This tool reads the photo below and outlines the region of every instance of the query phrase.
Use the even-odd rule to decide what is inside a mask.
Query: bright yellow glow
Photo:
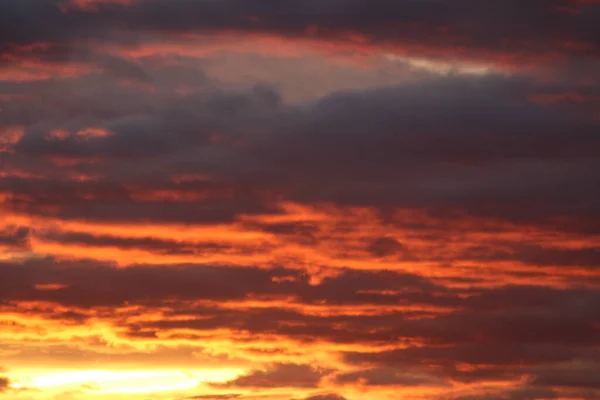
[[[173,370],[130,371],[100,370],[65,371],[60,372],[38,371],[22,371],[11,387],[16,388],[63,390],[77,388],[87,392],[102,394],[141,394],[159,392],[187,390],[192,389],[206,382],[223,382],[233,379],[244,371],[240,369],[215,369],[211,370],[179,371]]]
[[[393,54],[385,54],[386,58],[391,61],[397,61],[406,63],[414,68],[426,70],[426,71],[444,75],[454,72],[473,75],[483,75],[492,72],[492,67],[488,65],[465,63],[464,62],[458,63],[447,62],[438,60],[434,60],[423,58],[404,57]]]

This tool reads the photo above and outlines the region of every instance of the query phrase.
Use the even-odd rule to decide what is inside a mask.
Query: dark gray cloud
[[[165,181],[161,184],[158,179],[153,183],[143,183],[138,181],[120,182],[110,179],[79,182],[72,180],[45,179],[41,178],[10,178],[0,179],[0,192],[11,193],[10,198],[4,202],[4,207],[17,211],[45,215],[50,208],[58,212],[54,215],[67,219],[83,219],[105,221],[137,222],[152,220],[156,222],[183,222],[206,223],[231,222],[240,214],[253,214],[270,212],[277,213],[272,205],[263,203],[259,190],[241,185],[232,187],[220,182],[209,183],[182,184]]]
[[[396,254],[403,251],[403,245],[393,238],[384,236],[376,239],[368,245],[368,251],[375,256],[382,257]]]
[[[483,391],[479,394],[473,395],[465,395],[442,397],[443,400],[520,400],[538,400],[553,399],[559,397],[558,393],[553,390],[533,387],[522,387],[520,388],[502,391],[493,390]]]
[[[5,246],[14,249],[20,249],[24,250],[29,247],[28,243],[28,239],[30,231],[29,227],[20,227],[14,226],[0,230],[0,246]]]
[[[10,381],[8,378],[0,376],[0,393],[2,393],[8,390],[10,386]]]
[[[271,364],[264,369],[257,369],[250,372],[224,384],[215,384],[215,386],[236,387],[271,388],[283,387],[306,388],[314,388],[318,387],[321,379],[331,371],[309,365],[287,364]]]
[[[233,268],[203,267],[191,265],[161,267],[141,266],[124,269],[120,269],[113,265],[97,262],[65,263],[55,264],[50,260],[39,260],[21,264],[1,263],[0,272],[4,278],[0,284],[0,296],[4,299],[36,299],[83,307],[121,305],[131,301],[138,303],[145,303],[153,299],[174,298],[182,299],[241,300],[253,292],[267,294],[278,287],[271,279],[283,276],[299,276],[301,272],[278,270],[262,270],[254,268]],[[36,290],[35,284],[56,284],[65,285],[63,289],[50,291]]]
[[[427,386],[425,387],[448,386],[449,384],[439,377],[433,376],[427,374],[409,373],[400,369],[382,367],[370,369],[338,374],[334,376],[334,380],[337,384],[354,383],[361,383],[367,386],[387,386],[410,387]]]
[[[409,348],[387,352],[378,353],[348,354],[348,361],[353,363],[373,365],[364,375],[360,372],[349,376],[342,376],[342,382],[361,378],[372,385],[396,385],[400,386],[441,385],[445,382],[452,381],[472,384],[495,381],[504,382],[513,381],[533,376],[532,386],[545,390],[560,387],[575,389],[595,389],[592,368],[600,357],[597,352],[586,353],[583,347],[533,344],[527,345],[491,345],[482,343],[463,346]],[[562,381],[559,374],[552,375],[553,371],[564,371],[566,376]],[[460,367],[467,364],[474,367],[467,370]],[[574,366],[569,365],[570,360],[578,360]],[[582,370],[584,373],[581,378],[575,378]],[[577,368],[578,362],[587,367]]]
[[[346,398],[338,394],[334,393],[325,393],[323,394],[318,394],[310,396],[304,399],[305,400],[346,400]]]
[[[230,254],[250,255],[270,250],[273,246],[266,243],[262,244],[228,244],[216,242],[196,244],[183,241],[169,240],[163,240],[150,237],[142,238],[126,238],[104,235],[99,236],[90,234],[80,233],[61,233],[51,232],[40,236],[45,240],[56,243],[71,244],[96,247],[112,247],[114,248],[142,250],[150,252],[154,254],[169,255],[197,255],[212,254],[219,252]]]
[[[483,336],[492,341],[508,343],[523,341],[557,343],[578,341],[583,344],[596,342],[594,323],[599,319],[600,294],[592,288],[561,289],[537,286],[513,285],[495,288],[450,289],[418,275],[391,271],[359,271],[341,268],[334,277],[324,278],[318,285],[310,284],[310,277],[305,271],[279,268],[261,269],[251,266],[246,267],[194,265],[132,265],[127,268],[118,268],[114,265],[91,261],[55,263],[51,258],[23,263],[2,263],[0,271],[3,277],[0,293],[4,300],[28,300],[53,301],[66,305],[109,306],[128,303],[145,303],[166,298],[181,300],[239,300],[252,295],[282,297],[294,296],[299,302],[308,304],[339,305],[363,304],[382,305],[426,305],[456,308],[456,313],[423,320],[404,320],[400,314],[386,313],[382,316],[354,318],[357,327],[362,323],[381,326],[380,334],[425,337],[433,343],[469,342]],[[62,284],[64,289],[49,291],[37,291],[35,284]],[[175,243],[138,239],[145,246],[169,246]],[[118,240],[107,237],[99,240]]]
[[[67,13],[61,11],[59,0],[11,0],[2,3],[2,45],[6,47],[13,43],[29,43],[47,40],[63,43],[71,43],[84,38],[108,40],[117,37],[116,32],[121,32],[123,42],[135,44],[137,33],[206,33],[235,30],[246,33],[268,33],[292,37],[307,37],[307,27],[316,26],[313,35],[326,40],[351,34],[361,34],[374,41],[415,48],[414,44],[453,53],[474,58],[490,57],[490,50],[514,58],[533,58],[537,55],[559,52],[572,53],[577,46],[568,47],[568,43],[578,44],[586,50],[578,53],[598,55],[598,7],[565,0],[535,0],[524,4],[516,1],[495,0],[483,3],[472,0],[448,1],[370,1],[362,0],[290,1],[283,3],[275,1],[237,0],[192,2],[187,1],[145,0],[126,6],[111,4],[98,5],[94,11],[72,9]],[[568,7],[577,9],[578,13],[564,11]]]
[[[600,378],[598,372],[600,369],[600,363],[596,362],[576,362],[572,363],[565,363],[560,365],[550,366],[542,366],[531,371],[534,377],[531,384],[540,386],[569,388],[587,390],[596,390],[600,393]]]
[[[23,103],[7,102],[3,112],[8,121],[30,127],[15,147],[16,154],[4,157],[10,164],[28,166],[45,159],[66,159],[81,162],[74,171],[104,174],[113,189],[93,181],[85,183],[69,182],[57,187],[23,178],[2,178],[4,189],[18,194],[6,204],[31,213],[42,212],[51,200],[71,205],[61,210],[61,217],[140,220],[148,217],[173,220],[232,219],[238,214],[269,210],[267,192],[288,200],[312,203],[323,202],[389,208],[419,208],[440,213],[469,210],[470,214],[502,218],[521,223],[554,224],[568,220],[560,229],[597,231],[600,191],[598,184],[598,121],[587,114],[582,116],[563,103],[539,104],[529,98],[540,84],[525,78],[498,76],[477,77],[451,76],[392,87],[355,92],[339,92],[305,105],[286,105],[272,86],[258,85],[246,91],[227,90],[203,81],[198,92],[183,96],[165,92],[149,97],[143,89],[119,86],[106,77],[90,76],[52,83],[13,85],[14,92],[26,95]],[[207,193],[206,199],[191,204],[140,203],[125,196],[119,185],[148,183],[181,192],[186,186],[164,182],[177,174],[201,174],[213,176],[211,183],[187,184],[188,195],[208,190],[199,185],[214,185],[216,194]],[[79,132],[91,126],[103,128],[115,134],[84,139],[76,135],[50,140],[53,128]],[[45,92],[57,97],[56,102],[39,102],[34,95]],[[225,201],[217,196],[228,186],[233,196]],[[98,201],[90,201],[86,186],[96,194]],[[99,202],[110,193],[111,200]]]
[[[273,134],[255,147],[264,166],[257,174],[281,182],[291,178],[304,184],[289,195],[307,201],[333,201],[344,204],[368,204],[439,209],[467,208],[473,213],[485,213],[495,210],[498,214],[517,220],[544,218],[544,214],[570,216],[585,214],[591,217],[600,208],[588,194],[598,191],[597,185],[588,180],[597,163],[596,122],[577,122],[566,113],[559,113],[551,107],[533,104],[525,99],[523,89],[513,81],[501,78],[465,79],[450,79],[442,81],[356,93],[340,93],[326,98],[302,111],[280,130],[287,134]],[[320,184],[308,178],[318,175]]]
[[[349,353],[346,358],[353,363],[370,363],[396,367],[419,366],[423,368],[428,367],[433,369],[440,368],[453,378],[461,380],[462,371],[457,368],[461,363],[473,365],[504,367],[513,369],[519,366],[536,365],[543,363],[555,363],[568,361],[578,357],[584,359],[598,359],[598,352],[592,352],[586,353],[586,348],[566,345],[537,343],[525,344],[497,344],[490,346],[488,340],[483,340],[479,343],[475,342],[463,345],[412,347],[376,353]],[[470,381],[470,371],[464,373],[465,380]]]
[[[376,304],[391,304],[399,302],[435,301],[433,294],[444,289],[419,276],[401,273],[341,270],[339,275],[326,279],[319,285],[311,285],[306,271],[277,268],[268,270],[254,267],[226,267],[193,265],[165,266],[133,265],[126,268],[119,268],[113,265],[91,261],[54,263],[51,258],[23,263],[0,263],[0,273],[5,278],[0,285],[0,299],[51,301],[66,305],[87,306],[110,306],[128,303],[145,303],[166,298],[181,300],[241,300],[252,295],[282,297],[294,296],[301,302],[309,304],[325,303],[332,305],[369,303]],[[363,291],[403,290],[410,289],[410,293],[392,296],[364,293]],[[41,291],[35,289],[35,284],[64,284],[63,290]],[[155,245],[154,241],[150,240],[145,245]]]
[[[565,249],[544,247],[539,245],[529,245],[521,243],[491,243],[488,245],[482,245],[474,246],[466,250],[464,254],[465,258],[483,262],[488,261],[519,261],[533,266],[556,265],[554,266],[566,265],[586,267],[594,268],[600,266],[600,248],[596,247],[586,247],[574,249]]]

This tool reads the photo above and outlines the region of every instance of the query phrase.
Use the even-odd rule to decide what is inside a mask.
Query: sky
[[[600,400],[600,0],[0,0],[0,400]]]

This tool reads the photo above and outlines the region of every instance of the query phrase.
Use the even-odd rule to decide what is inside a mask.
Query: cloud
[[[10,381],[8,378],[0,376],[0,393],[7,391],[10,387]]]
[[[568,363],[551,366],[543,366],[532,370],[533,379],[532,382],[533,385],[548,387],[559,387],[586,390],[596,390],[600,389],[600,380],[597,373],[600,366],[598,362],[575,362],[573,363]]]
[[[243,387],[266,388],[291,387],[302,388],[316,388],[321,380],[329,371],[308,365],[286,364],[273,364],[264,369],[260,369],[254,370],[222,385],[228,387]]]
[[[600,356],[594,349],[599,336],[593,321],[597,319],[598,292],[593,289],[567,289],[519,286],[462,289],[438,286],[421,277],[391,272],[343,270],[314,284],[302,270],[262,269],[248,267],[191,265],[172,266],[140,265],[123,268],[96,262],[74,262],[41,260],[12,265],[5,263],[0,266],[5,285],[0,284],[0,298],[4,301],[3,312],[22,313],[33,321],[41,318],[74,327],[99,321],[119,328],[121,339],[155,341],[162,337],[200,338],[226,331],[231,341],[246,349],[240,353],[272,363],[272,357],[285,357],[289,349],[254,351],[249,350],[248,335],[276,338],[281,343],[302,343],[305,347],[323,343],[362,349],[344,352],[344,362],[359,369],[333,375],[331,381],[340,384],[362,384],[368,387],[444,387],[450,382],[509,382],[527,377],[537,386],[593,389],[595,368]],[[230,387],[266,388],[284,387],[315,388],[333,371],[307,365],[281,362],[257,368],[223,385]],[[419,345],[389,350],[376,350],[398,340]],[[94,358],[108,360],[103,346],[94,346]],[[135,351],[124,356],[126,360],[146,360],[149,355],[139,356]],[[151,310],[161,309],[161,319],[152,318]],[[55,349],[50,353],[59,358],[64,350]]]
[[[68,12],[64,12],[64,3],[56,0],[43,0],[33,3],[6,2],[2,14],[7,17],[3,24],[2,45],[24,44],[46,40],[69,44],[80,38],[112,40],[120,37],[111,32],[111,27],[120,27],[124,32],[120,41],[134,44],[133,33],[159,32],[163,34],[204,33],[235,31],[246,34],[268,34],[286,37],[350,41],[358,37],[367,42],[396,46],[418,54],[453,55],[474,58],[496,57],[514,60],[548,57],[558,50],[559,54],[567,53],[596,54],[598,44],[595,20],[597,10],[594,5],[560,0],[534,2],[525,7],[512,1],[497,0],[481,4],[470,0],[425,2],[398,2],[391,6],[386,3],[348,0],[340,1],[295,1],[282,4],[274,2],[246,1],[241,8],[239,0],[191,3],[183,1],[169,2],[165,0],[148,0],[133,2],[104,2],[85,8],[70,7]],[[46,16],[43,24],[35,24],[38,15]],[[486,27],[486,35],[479,35],[481,25]]]
[[[389,237],[381,237],[374,240],[368,247],[368,251],[375,256],[379,257],[383,257],[395,254],[403,250],[403,246],[396,239]]]
[[[312,204],[332,202],[340,205],[433,210],[440,213],[462,212],[527,224],[556,225],[566,220],[559,228],[593,232],[598,211],[594,172],[597,168],[597,119],[574,114],[569,107],[559,104],[539,104],[529,99],[539,84],[530,79],[500,76],[472,77],[451,76],[383,88],[333,94],[305,105],[284,104],[273,87],[261,85],[239,91],[209,88],[184,96],[161,95],[149,96],[141,89],[120,86],[105,78],[88,76],[57,84],[69,90],[52,92],[71,114],[57,113],[50,124],[45,116],[53,112],[51,104],[8,104],[4,114],[11,123],[31,125],[14,147],[16,155],[8,160],[16,166],[27,160],[67,160],[83,164],[74,169],[101,172],[103,178],[81,182],[25,177],[8,177],[2,180],[1,190],[13,193],[4,206],[31,213],[57,212],[60,217],[139,221],[150,218],[171,221],[232,221],[238,214],[274,211],[272,198]],[[92,127],[115,133],[82,140],[75,133]],[[211,175],[208,181],[172,183],[173,175]],[[56,128],[70,133],[56,140],[47,139]],[[159,159],[163,167],[159,172],[152,165]],[[26,99],[38,91],[34,85]]]
[[[439,378],[425,374],[413,373],[407,373],[399,369],[385,368],[372,368],[374,369],[361,370],[352,372],[337,374],[334,378],[334,382],[340,384],[357,383],[368,387],[379,386],[417,387],[420,386],[432,387],[439,386],[448,386],[448,383]]]
[[[277,286],[272,283],[272,278],[298,275],[299,272],[270,271],[251,268],[232,268],[204,267],[189,265],[162,267],[141,266],[124,269],[120,269],[112,265],[98,262],[68,263],[54,263],[50,260],[31,261],[24,265],[5,263],[0,264],[2,275],[10,279],[4,280],[5,284],[0,284],[0,295],[6,299],[54,301],[60,304],[82,306],[106,306],[124,304],[129,302],[144,303],[154,298],[172,298],[196,300],[242,299],[254,292],[266,294]],[[61,285],[55,291],[40,291],[36,289],[35,284],[54,284]],[[113,289],[109,291],[101,288],[110,282]],[[144,286],[137,285],[141,281],[145,281]],[[11,287],[20,290],[14,293]]]
[[[523,387],[504,391],[483,391],[482,393],[474,395],[460,395],[456,397],[448,397],[443,399],[462,400],[473,400],[477,399],[492,400],[534,400],[553,399],[559,396],[557,393],[551,390],[547,389],[532,387]]]
[[[0,230],[0,246],[16,249],[25,249],[28,247],[29,227],[18,227],[12,226]]]
[[[459,382],[472,383],[482,381],[505,381],[524,376],[528,373],[527,366],[548,365],[566,362],[573,359],[586,360],[598,360],[598,354],[594,352],[585,354],[577,352],[575,348],[569,346],[552,344],[482,344],[473,343],[439,347],[435,346],[413,347],[378,353],[351,353],[347,355],[347,361],[361,365],[367,364],[389,368],[395,368],[406,371],[407,375],[428,373],[435,379],[449,379]],[[472,366],[466,369],[460,366]]]
[[[175,0],[7,0],[0,3],[0,326],[0,352],[6,365],[81,369],[128,368],[187,369],[193,382],[202,369],[234,368],[237,372],[206,386],[208,392],[194,398],[345,400],[336,390],[373,398],[391,395],[454,400],[598,398],[600,279],[600,186],[598,1],[405,1],[347,0],[295,1],[249,0],[191,1]],[[0,378],[0,390],[9,390],[8,378]],[[176,394],[191,397],[198,387]]]
[[[305,400],[346,400],[346,398],[338,394],[334,393],[325,393],[323,394],[318,394],[310,396],[304,399]]]

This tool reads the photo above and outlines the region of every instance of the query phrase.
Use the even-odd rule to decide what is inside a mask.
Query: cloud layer
[[[600,4],[593,0],[510,1],[361,1],[7,0],[0,4],[0,328],[0,399],[140,399],[341,400],[600,399],[600,184]]]

